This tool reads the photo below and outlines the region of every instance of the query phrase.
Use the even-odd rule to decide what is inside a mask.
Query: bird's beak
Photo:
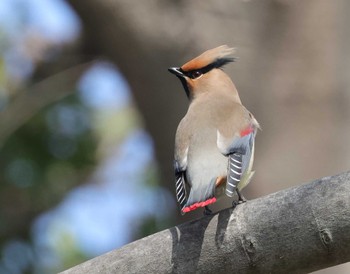
[[[182,73],[184,72],[181,72],[181,68],[177,67],[171,67],[173,68],[169,68],[168,71],[173,74],[179,77],[183,78],[186,76]]]

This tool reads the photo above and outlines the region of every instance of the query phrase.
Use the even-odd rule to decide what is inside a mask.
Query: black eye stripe
[[[200,70],[196,70],[191,73],[191,78],[194,79],[198,78],[199,77],[203,74]]]
[[[183,73],[188,77],[192,79],[195,79],[208,72],[214,68],[216,68],[215,64],[211,64],[203,68],[195,70],[188,71],[186,72],[182,70]]]
[[[181,69],[180,70],[183,74],[192,79],[195,79],[206,73],[215,68],[220,68],[222,67],[226,64],[230,62],[233,62],[237,59],[235,58],[221,58],[219,59],[218,59],[214,62],[200,69],[185,71]]]

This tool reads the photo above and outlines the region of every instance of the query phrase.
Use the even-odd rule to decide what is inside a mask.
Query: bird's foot
[[[212,211],[213,210],[210,210],[208,206],[205,206],[205,208],[203,214],[204,216],[208,216],[213,214]]]
[[[232,206],[234,209],[237,205],[242,204],[248,201],[245,199],[244,198],[238,191],[237,189],[238,198],[238,201],[235,200],[232,202]]]
[[[237,206],[238,204],[242,204],[248,201],[246,200],[240,200],[236,201]]]
[[[239,201],[235,201],[235,199],[232,203],[232,207],[233,209],[236,208],[237,205],[241,203]]]
[[[245,203],[247,201],[243,196],[243,194],[242,196],[238,189],[236,189],[236,190],[238,197],[238,202],[236,203],[240,204]]]
[[[237,201],[233,201],[232,204],[232,208],[234,208],[239,205],[244,203],[248,201],[244,200],[239,200]]]

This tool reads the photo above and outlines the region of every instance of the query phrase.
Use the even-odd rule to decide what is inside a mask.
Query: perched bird
[[[222,69],[224,65],[235,60],[230,55],[234,52],[233,48],[224,45],[207,51],[180,67],[174,67],[167,69],[180,79],[190,102],[188,110],[177,129],[175,140],[175,150],[174,161],[176,197],[183,214],[201,207],[205,207],[204,214],[210,214],[211,210],[206,206],[216,202],[217,198],[225,192],[227,196],[232,197],[236,191],[239,203],[244,201],[239,191],[249,183],[254,173],[252,169],[254,154],[254,145],[255,137],[259,124],[252,114],[243,106],[235,86],[229,77]],[[233,201],[233,205],[238,203]]]

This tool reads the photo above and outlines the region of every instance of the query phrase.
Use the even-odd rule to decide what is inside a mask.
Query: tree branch
[[[238,206],[234,209],[226,209],[212,216],[205,217],[159,232],[98,257],[63,272],[64,274],[95,273],[272,273],[306,273],[350,261],[350,171],[339,175],[323,178],[307,184],[280,191],[248,202]]]

